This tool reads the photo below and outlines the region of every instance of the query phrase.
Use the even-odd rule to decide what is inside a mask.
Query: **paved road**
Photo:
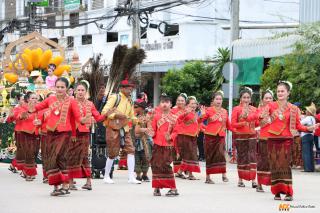
[[[247,188],[240,188],[236,187],[237,181],[236,165],[228,165],[228,171],[229,183],[222,183],[220,175],[213,178],[217,184],[211,185],[204,184],[205,172],[197,175],[201,180],[194,181],[182,180],[177,180],[177,186],[181,195],[175,198],[161,197],[152,197],[151,183],[144,183],[141,185],[130,185],[126,183],[127,175],[127,171],[115,171],[115,185],[106,185],[100,180],[94,180],[93,185],[93,191],[77,191],[66,197],[49,197],[50,187],[41,183],[42,177],[38,177],[37,180],[31,183],[25,181],[16,174],[10,173],[7,169],[8,164],[0,164],[0,213],[113,213],[142,213],[146,212],[151,213],[182,213],[243,212],[247,213],[254,212],[264,213],[279,212],[278,207],[285,202],[274,201],[269,188],[263,193],[258,193],[247,184]],[[298,171],[294,171],[294,186],[295,200],[289,204],[294,205],[312,205],[316,208],[303,209],[299,208],[290,208],[290,212],[320,212],[320,173],[305,173]],[[79,186],[85,180],[78,180]]]

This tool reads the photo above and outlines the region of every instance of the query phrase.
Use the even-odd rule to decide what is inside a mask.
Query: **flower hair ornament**
[[[246,90],[251,94],[249,95],[253,95],[253,90],[252,89],[248,87],[244,87],[243,91],[244,90]]]
[[[224,92],[222,90],[219,90],[215,93],[222,95],[220,96],[224,97]]]
[[[288,81],[279,81],[279,83],[281,83],[285,84],[289,86],[289,90],[291,91],[293,87],[292,83]]]
[[[181,93],[179,96],[183,97],[186,101],[188,98],[187,94],[185,93]]]
[[[273,91],[269,88],[268,89],[267,88],[265,92],[271,94],[272,97],[274,97],[274,95]]]
[[[90,87],[90,83],[86,80],[81,80],[80,83],[84,83],[87,87],[88,91]]]

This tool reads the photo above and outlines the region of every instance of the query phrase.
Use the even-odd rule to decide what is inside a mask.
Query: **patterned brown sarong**
[[[56,132],[48,132],[47,135],[46,147],[47,163],[47,171],[49,183],[49,185],[59,185],[63,183],[68,183],[69,180],[68,177],[67,163],[68,147],[71,142],[70,139],[70,132],[58,132],[54,131]]]
[[[258,143],[257,158],[257,174],[258,184],[267,185],[271,185],[271,174],[269,164],[268,154],[268,150],[267,141],[262,139],[260,139]]]
[[[46,178],[47,178],[47,174],[46,172],[47,168],[47,164],[46,147],[46,136],[47,136],[46,134],[42,134],[40,137],[40,141],[41,157],[42,163],[43,177]]]
[[[291,169],[292,153],[292,147],[293,139],[283,138],[279,138],[273,139],[269,138],[267,142],[268,146],[269,162],[271,174],[271,193],[276,194],[282,193],[283,194],[293,195],[292,182],[292,173]]]
[[[108,156],[110,159],[113,159],[119,155],[120,149],[120,131],[118,130],[114,130],[108,127],[106,127],[106,142],[107,146]],[[134,155],[135,151],[132,140],[131,135],[129,132],[126,132],[125,135],[125,141],[124,150],[126,154],[130,154]]]
[[[180,169],[183,171],[196,172],[200,173],[200,168],[198,160],[197,151],[197,138],[195,137],[190,136],[186,135],[180,135],[180,133],[177,137],[177,146],[179,154],[182,160],[181,162]]]
[[[206,174],[208,175],[213,174],[217,174],[226,173],[226,169],[225,148],[225,137],[215,136],[205,134],[204,141],[204,146],[206,162]]]
[[[21,132],[16,131],[15,134],[16,146],[17,148],[16,153],[16,157],[15,166],[17,170],[23,170],[25,162],[25,152],[23,144],[21,140]]]
[[[175,189],[176,187],[173,170],[172,169],[171,164],[173,160],[173,147],[160,146],[155,144],[153,147],[151,162],[152,178],[152,187],[155,188],[168,188]]]
[[[91,176],[91,169],[88,158],[89,143],[90,137],[89,138],[89,133],[83,133],[77,132],[76,139],[75,143],[74,141],[70,142],[68,153],[67,164],[68,174],[69,178],[86,178]]]
[[[257,142],[255,136],[256,135],[236,135],[236,139],[237,159],[237,163],[238,175],[240,179],[243,179],[248,181],[253,180],[255,180],[256,176],[256,166],[257,168],[256,153]]]
[[[25,163],[23,169],[23,173],[27,176],[35,176],[37,175],[36,164],[36,155],[38,151],[38,149],[37,151],[39,141],[39,137],[34,134],[24,133],[26,132],[21,132],[20,135],[21,139],[20,141],[23,145],[24,153],[25,155],[24,160],[25,158]]]
[[[300,136],[296,136],[295,138],[294,136],[292,151],[292,165],[297,166],[303,167],[302,152],[302,140]]]

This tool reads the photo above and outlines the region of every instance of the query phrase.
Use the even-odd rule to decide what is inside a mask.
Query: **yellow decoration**
[[[49,63],[51,64],[51,63],[56,65],[57,68],[63,61],[65,59],[61,56],[56,56],[55,58],[51,59]]]
[[[32,58],[31,56],[32,60],[32,63],[33,69],[38,69],[39,67],[41,54],[42,50],[41,51],[37,50],[41,48],[36,49],[32,50]]]
[[[43,69],[47,69],[49,62],[52,56],[52,51],[49,49],[45,51],[42,55],[40,61],[40,68]]]
[[[10,62],[8,66],[8,69],[12,70],[13,66],[12,62]]]
[[[24,69],[24,65],[22,60],[20,59],[19,58],[18,62],[14,63],[16,64],[14,65],[17,70],[23,70]]]
[[[55,75],[59,77],[66,71],[67,71],[66,68],[67,70],[69,65],[61,65],[59,66],[55,69],[54,74]]]
[[[73,84],[75,80],[73,76],[71,76],[69,77],[71,84]]]
[[[25,48],[27,49],[24,49],[24,53],[30,56],[31,58],[32,52],[29,48]]]
[[[29,70],[29,72],[33,70],[33,66],[30,56],[25,53],[23,55],[22,53],[22,58],[27,67],[26,68],[28,72]]]
[[[5,73],[4,76],[5,79],[9,82],[13,84],[17,82],[18,80],[18,75],[17,75],[13,73]]]

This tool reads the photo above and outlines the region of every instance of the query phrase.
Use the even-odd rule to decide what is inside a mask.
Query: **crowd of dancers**
[[[258,108],[251,105],[252,90],[245,86],[240,92],[240,104],[232,109],[232,118],[228,118],[228,111],[222,107],[224,96],[223,91],[217,91],[213,94],[211,105],[207,107],[203,106],[199,107],[196,97],[180,94],[173,108],[171,98],[165,94],[160,95],[160,104],[151,110],[147,110],[147,99],[141,96],[133,103],[130,95],[135,87],[127,79],[121,82],[119,93],[110,96],[103,107],[100,114],[92,102],[88,100],[88,90],[90,86],[87,81],[80,81],[74,88],[75,93],[74,97],[68,94],[69,81],[62,77],[55,82],[55,93],[49,93],[45,99],[40,102],[36,94],[29,92],[23,96],[17,96],[19,103],[11,112],[5,122],[15,122],[16,157],[10,166],[11,171],[21,170],[21,176],[27,181],[33,181],[37,175],[36,154],[41,149],[43,176],[43,182],[52,186],[53,190],[49,195],[56,196],[70,194],[70,190],[77,190],[73,179],[80,178],[86,178],[83,189],[92,190],[90,163],[88,159],[90,135],[90,128],[96,122],[103,122],[106,129],[107,158],[103,182],[114,185],[114,180],[110,175],[115,160],[121,151],[127,154],[128,183],[139,184],[143,181],[149,181],[148,170],[151,165],[153,196],[161,196],[161,189],[168,188],[167,196],[179,196],[174,177],[185,179],[198,180],[194,173],[200,173],[200,167],[198,159],[197,139],[199,132],[203,132],[206,168],[206,184],[215,184],[211,176],[221,174],[223,183],[229,181],[226,174],[226,157],[225,143],[228,130],[232,131],[237,153],[238,187],[245,187],[244,181],[251,181],[251,185],[259,192],[264,192],[263,185],[270,186],[275,200],[281,200],[281,194],[285,195],[285,201],[293,200],[291,161],[293,139],[301,132],[311,133],[320,125],[315,123],[302,125],[300,121],[300,109],[287,101],[292,89],[291,83],[286,81],[279,82],[276,89],[276,98],[271,90],[267,90],[262,93],[260,104]],[[306,112],[313,113],[309,106]]]

